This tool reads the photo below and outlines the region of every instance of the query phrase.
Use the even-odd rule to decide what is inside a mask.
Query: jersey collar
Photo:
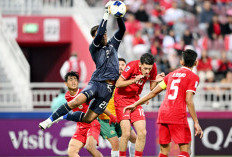
[[[187,67],[185,67],[183,66],[182,68],[192,71],[193,70]]]

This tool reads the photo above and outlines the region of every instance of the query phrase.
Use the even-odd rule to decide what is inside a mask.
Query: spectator
[[[222,29],[223,25],[219,22],[218,15],[214,14],[216,15],[213,15],[212,20],[209,24],[208,31],[208,35],[211,40],[216,40],[220,38],[222,39]]]
[[[208,25],[211,21],[214,14],[214,11],[212,10],[211,3],[210,1],[204,1],[203,6],[203,8],[201,12],[199,18],[201,19],[199,20],[200,24],[199,26],[202,30],[206,30],[208,26]]]
[[[136,19],[142,22],[148,22],[149,20],[149,16],[146,11],[145,8],[144,4],[141,4],[139,8],[135,14]]]
[[[62,104],[66,103],[65,94],[65,90],[66,89],[62,88],[61,87],[59,95],[55,98],[52,100],[51,107],[52,112],[56,111]]]
[[[197,69],[199,77],[200,77],[200,81],[202,82],[206,82],[204,81],[211,79],[208,77],[212,77],[213,73],[212,68],[212,59],[209,57],[208,56],[207,51],[202,51],[202,55],[200,59],[198,61]]]
[[[80,82],[82,83],[86,81],[86,74],[87,76],[86,66],[84,62],[85,61],[80,60],[78,57],[77,53],[75,52],[71,54],[70,58],[66,61],[65,61],[60,70],[60,74],[63,79],[64,79],[65,74],[71,71],[73,71],[79,73],[80,78]]]
[[[230,34],[232,33],[232,15],[229,15],[228,13],[227,17],[227,21],[223,26],[223,30],[222,28],[223,33],[222,31],[223,35]]]
[[[232,62],[228,60],[227,56],[227,52],[222,52],[221,55],[221,59],[218,60],[218,65],[217,76],[223,78],[225,77],[227,72],[232,70]]]
[[[193,43],[193,36],[188,27],[187,29],[185,29],[182,39],[184,41],[184,45],[192,45]]]
[[[184,13],[183,10],[179,9],[177,5],[177,2],[173,2],[172,4],[172,8],[169,8],[165,13],[164,18],[165,22],[169,24],[169,25],[173,25],[175,22],[179,21],[184,17]]]

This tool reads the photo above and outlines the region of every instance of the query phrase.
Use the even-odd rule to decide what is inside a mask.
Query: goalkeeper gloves
[[[110,7],[113,2],[110,0],[110,1],[106,3],[103,17],[104,20],[108,20],[109,15],[110,11]]]

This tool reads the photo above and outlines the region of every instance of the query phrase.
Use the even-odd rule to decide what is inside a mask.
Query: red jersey
[[[78,111],[80,111],[86,113],[88,109],[88,107],[89,107],[87,103],[85,103],[81,105],[74,109],[73,108],[73,112]],[[67,93],[66,91],[65,98],[67,101],[68,102],[69,102],[75,98],[81,91],[82,90],[78,89],[75,95],[71,96],[73,95],[70,95],[69,90]],[[80,127],[90,127],[92,123],[96,123],[96,121],[99,122],[96,120],[95,120],[89,124],[87,123],[81,122],[77,122],[77,126]]]
[[[155,62],[152,69],[150,72],[149,76],[147,77],[142,78],[141,80],[128,86],[119,88],[116,88],[115,95],[115,99],[117,99],[121,97],[130,97],[132,96],[139,97],[143,89],[144,85],[149,78],[150,81],[154,81],[156,80],[157,70]],[[131,61],[133,62],[128,63],[125,69],[122,73],[121,76],[126,80],[134,79],[137,75],[142,75],[142,72],[140,71],[139,62],[141,61],[137,60],[135,61]]]
[[[157,122],[159,123],[178,124],[187,124],[186,100],[186,92],[190,91],[195,93],[197,87],[199,83],[199,77],[188,68],[184,67],[181,68],[176,70],[170,73],[164,78],[164,82],[166,85],[166,93],[165,98],[162,104],[161,105],[159,110]]]

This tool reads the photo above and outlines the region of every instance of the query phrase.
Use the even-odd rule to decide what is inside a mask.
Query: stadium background
[[[81,84],[83,88],[90,78],[95,67],[88,51],[88,46],[91,41],[89,33],[91,26],[98,24],[102,17],[105,0],[0,0],[0,10],[1,14],[0,23],[0,125],[1,133],[0,156],[64,156],[69,141],[75,128],[75,124],[70,122],[61,122],[42,133],[39,129],[37,124],[49,115],[51,102],[59,93],[59,89],[64,86],[59,71],[64,61],[68,59],[73,51],[77,52],[80,59],[85,62],[87,71],[87,79]],[[231,69],[232,71],[231,34],[232,1],[228,0],[205,1],[201,0],[125,0],[128,10],[125,16],[127,31],[119,50],[119,56],[126,58],[127,62],[139,58],[141,54],[149,51],[155,56],[159,72],[163,71],[167,73],[179,67],[179,52],[186,47],[195,49],[201,58],[206,58],[206,63],[196,69],[201,79],[200,85],[195,98],[196,110],[205,135],[201,142],[197,136],[192,144],[194,156],[232,156],[232,104],[231,100],[232,88]],[[159,148],[157,141],[158,137],[155,123],[158,109],[163,99],[164,93],[151,101],[149,106],[143,106],[146,113],[148,134],[144,155],[149,156],[157,156]],[[100,138],[99,148],[105,157],[110,155],[110,144]],[[112,16],[107,26],[110,37],[117,27],[115,24],[115,20]],[[177,146],[173,144],[171,154],[175,157],[178,153]],[[87,152],[83,149],[82,156],[88,156]],[[146,85],[143,94],[149,91]]]

